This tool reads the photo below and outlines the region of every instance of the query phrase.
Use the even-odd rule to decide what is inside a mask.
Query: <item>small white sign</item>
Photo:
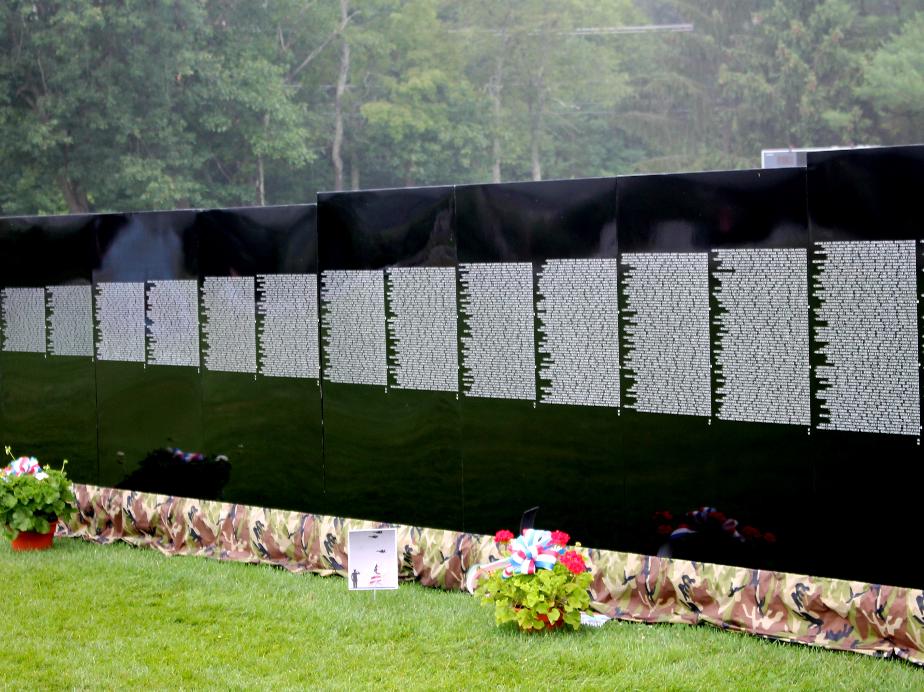
[[[350,530],[348,536],[348,590],[381,590],[398,588],[397,538],[395,529],[377,529],[375,530]]]

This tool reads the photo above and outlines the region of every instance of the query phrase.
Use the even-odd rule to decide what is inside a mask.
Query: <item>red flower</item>
[[[750,525],[746,525],[740,529],[740,533],[747,539],[757,539],[761,537],[761,532],[756,528]]]
[[[680,529],[689,529],[689,528],[688,524],[684,523],[680,523],[677,528]]]
[[[586,565],[582,556],[577,552],[572,550],[565,553],[560,559],[561,563],[570,571],[575,574],[580,574],[586,571]]]
[[[514,539],[514,535],[508,530],[500,530],[495,533],[494,539],[495,544],[504,544]]]
[[[673,516],[670,511],[664,510],[659,510],[654,512],[653,518],[656,520],[673,521]]]
[[[723,512],[715,510],[709,513],[708,517],[712,520],[716,521],[717,523],[722,524],[726,521],[727,517]]]
[[[570,538],[569,534],[561,531],[556,530],[556,531],[551,532],[551,544],[564,547],[569,544]]]
[[[666,535],[671,534],[673,530],[671,526],[666,524],[662,524],[657,527],[657,533],[661,535]]]
[[[768,531],[764,533],[764,540],[768,543],[775,543],[777,539],[774,533]]]

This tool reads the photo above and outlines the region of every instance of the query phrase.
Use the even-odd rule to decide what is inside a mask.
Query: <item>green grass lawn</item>
[[[8,541],[0,540],[0,583],[3,595],[0,653],[0,688],[28,689],[93,688],[448,688],[497,687],[628,689],[922,689],[924,672],[906,663],[773,642],[707,627],[651,626],[620,622],[576,632],[530,635],[493,625],[493,613],[466,594],[441,592],[406,583],[397,592],[349,593],[344,579],[290,574],[278,569],[193,558],[170,558],[124,545],[98,546],[77,540],[57,539],[54,550],[40,553],[11,553]]]

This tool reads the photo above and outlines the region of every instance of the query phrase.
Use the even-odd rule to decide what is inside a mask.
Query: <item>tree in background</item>
[[[864,82],[860,89],[861,94],[869,104],[875,104],[875,108],[869,108],[869,117],[877,123],[883,133],[883,141],[891,143],[914,143],[924,141],[924,11],[920,11],[902,24],[900,30],[872,54],[864,66]]]
[[[873,2],[861,0],[581,0],[497,2],[493,0],[157,0],[9,0],[0,6],[0,214],[45,213],[305,202],[319,190],[755,166],[761,148],[910,142],[918,139],[924,119],[924,0]],[[693,30],[674,34],[637,27],[691,22]]]

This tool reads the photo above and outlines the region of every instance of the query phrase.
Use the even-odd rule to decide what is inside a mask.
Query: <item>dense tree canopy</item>
[[[479,0],[6,0],[0,8],[0,214],[15,214],[309,202],[317,190],[602,175],[634,172],[756,166],[761,148],[901,143],[924,141],[924,0],[881,2],[850,0]],[[693,31],[669,31],[675,24],[693,24]]]

